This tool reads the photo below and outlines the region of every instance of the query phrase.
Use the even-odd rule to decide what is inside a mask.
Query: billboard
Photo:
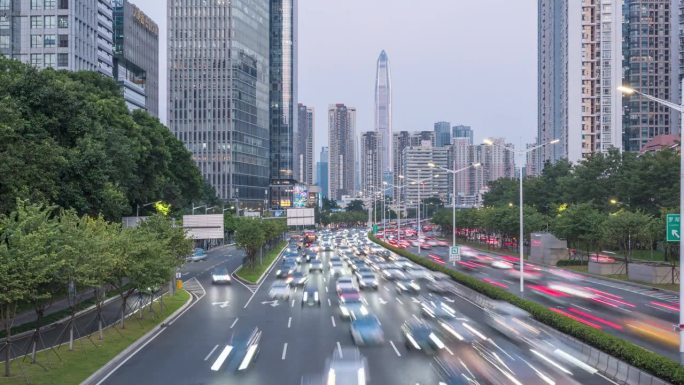
[[[307,206],[308,200],[308,190],[306,185],[302,184],[295,184],[293,191],[293,203],[292,207],[297,208],[303,208]]]
[[[186,231],[186,236],[191,239],[197,240],[212,239],[224,239],[224,218],[223,214],[210,214],[208,215],[183,215],[183,227]]]
[[[287,209],[287,226],[307,226],[315,224],[315,216],[313,208],[299,208],[295,209]]]

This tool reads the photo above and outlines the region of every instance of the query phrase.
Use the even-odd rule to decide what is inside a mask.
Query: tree
[[[322,205],[322,210],[328,212],[339,208],[336,201],[331,199],[323,198]]]
[[[347,212],[362,211],[366,211],[363,201],[359,200],[353,200],[347,205],[346,210]]]
[[[587,251],[595,250],[598,246],[598,242],[601,238],[601,233],[605,216],[602,214],[589,203],[582,203],[571,205],[564,209],[561,208],[551,222],[551,230],[558,236],[567,240],[569,245],[577,248],[582,247]]]
[[[246,255],[245,260],[245,265],[254,268],[256,264],[256,254],[264,244],[266,240],[265,233],[260,220],[245,218],[241,218],[239,221],[239,225],[237,230],[235,239],[237,247],[243,249]]]
[[[635,243],[644,243],[648,244],[652,239],[653,217],[640,211],[633,212],[624,210],[621,210],[613,214],[609,215],[603,224],[602,239],[603,243],[615,247],[625,255],[627,266],[631,259],[631,251]],[[623,252],[628,250],[628,254]]]

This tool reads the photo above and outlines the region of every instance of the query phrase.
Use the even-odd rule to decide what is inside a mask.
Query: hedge
[[[571,260],[567,259],[557,260],[556,266],[560,267],[565,266],[585,266],[589,265],[587,260],[583,260],[573,259]]]
[[[684,385],[684,367],[675,361],[609,334],[600,330],[595,329],[556,313],[537,303],[523,299],[502,289],[485,283],[466,274],[458,272],[402,249],[397,248],[383,242],[369,233],[369,239],[376,243],[429,269],[442,272],[450,276],[456,281],[492,299],[506,301],[530,313],[533,318],[559,331],[569,335],[585,343],[633,366],[671,383]]]

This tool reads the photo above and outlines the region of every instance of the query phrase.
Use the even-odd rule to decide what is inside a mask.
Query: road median
[[[275,262],[280,254],[288,243],[285,241],[280,241],[276,246],[264,255],[262,263],[258,263],[253,267],[241,266],[234,274],[236,278],[247,284],[251,284],[252,285],[257,284],[261,281],[265,274]]]

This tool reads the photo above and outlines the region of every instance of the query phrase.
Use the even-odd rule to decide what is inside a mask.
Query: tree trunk
[[[120,325],[121,329],[125,329],[125,312],[127,301],[127,296],[123,295],[125,294],[120,294],[121,299],[122,301],[121,308],[121,312]]]
[[[11,373],[10,361],[11,341],[11,310],[12,304],[6,304],[2,306],[4,311],[3,317],[4,325],[5,326],[6,344],[4,348],[5,350],[5,372],[4,370],[5,377],[10,377]]]

